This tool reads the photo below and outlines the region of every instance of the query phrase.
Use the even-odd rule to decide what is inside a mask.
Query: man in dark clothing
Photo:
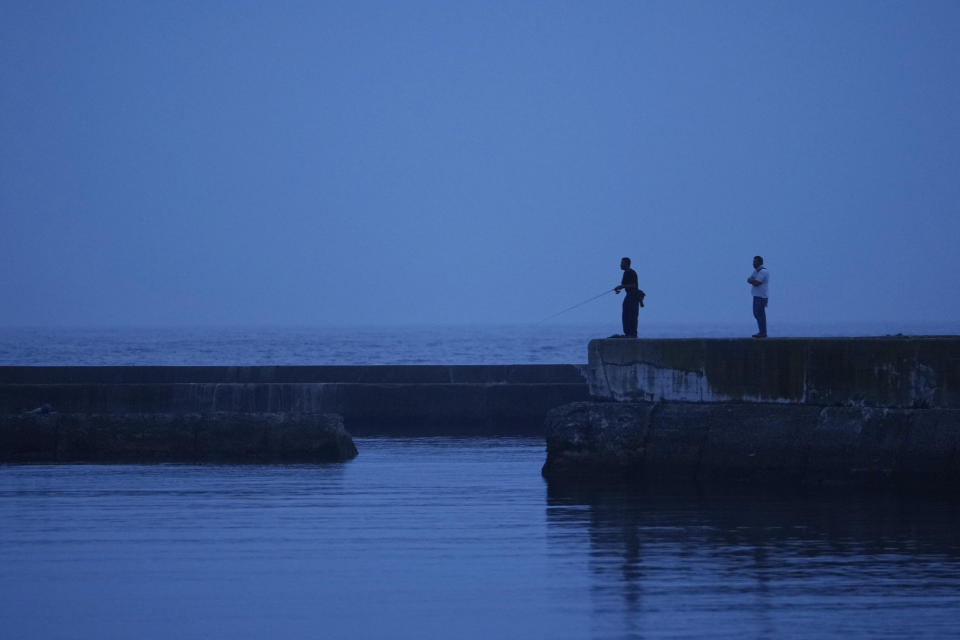
[[[618,294],[625,289],[626,293],[622,306],[622,324],[625,337],[637,338],[637,332],[639,309],[643,304],[644,292],[638,288],[638,278],[636,273],[630,266],[632,261],[627,256],[621,259],[620,267],[624,272],[621,283],[613,290]]]

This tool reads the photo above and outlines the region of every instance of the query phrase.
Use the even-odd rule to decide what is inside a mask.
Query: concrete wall
[[[584,383],[580,367],[572,365],[381,365],[377,366],[59,366],[0,366],[0,384],[118,384],[153,383],[314,383],[401,384],[484,384]]]
[[[55,412],[82,414],[202,414],[224,412],[233,414],[340,413],[349,432],[354,435],[542,435],[545,414],[556,406],[588,398],[587,386],[578,367],[566,365],[481,366],[279,367],[0,367],[0,415],[15,415],[44,406]]]
[[[356,457],[357,450],[340,417],[334,414],[164,413],[70,413],[35,411],[0,417],[0,461],[44,463],[63,462],[160,462],[300,463],[341,462]]]
[[[594,340],[589,343],[587,376],[592,396],[619,401],[748,402],[918,408],[960,408],[960,337],[885,338],[787,339],[700,339],[644,340],[612,339]]]
[[[603,480],[611,477],[649,482],[671,477],[704,482],[731,480],[846,486],[920,486],[933,490],[951,490],[960,478],[960,337],[730,340],[703,339],[663,340],[606,339],[589,342],[588,382],[595,402],[576,403],[553,410],[546,421],[547,459],[542,471],[550,480]]]

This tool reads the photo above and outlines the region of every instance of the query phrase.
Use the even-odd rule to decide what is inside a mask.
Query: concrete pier
[[[752,482],[778,481],[807,485],[952,487],[960,478],[960,337],[845,339],[687,340],[593,340],[589,345],[588,381],[595,401],[568,405],[552,411],[547,422],[547,459],[542,472],[550,479],[583,481],[613,478],[652,482],[666,478],[700,481],[733,480]]]
[[[592,340],[588,346],[588,378],[591,396],[618,401],[721,402],[747,402],[916,408],[960,408],[960,337],[886,337],[882,338],[804,338],[759,340],[727,339]]]
[[[0,367],[0,431],[18,429],[17,441],[23,443],[23,426],[43,414],[58,414],[58,424],[92,424],[98,420],[115,425],[124,418],[130,425],[142,425],[145,421],[159,425],[186,420],[200,425],[205,419],[222,422],[231,419],[245,424],[258,421],[266,424],[298,422],[301,416],[332,414],[341,416],[346,430],[354,436],[429,436],[433,435],[542,436],[545,416],[552,407],[590,398],[580,367],[568,365],[477,366],[140,367]],[[0,460],[16,459],[4,445],[0,435]]]

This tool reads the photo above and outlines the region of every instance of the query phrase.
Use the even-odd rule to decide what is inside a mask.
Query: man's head
[[[631,264],[631,261],[629,257],[623,257],[621,260],[620,267],[623,271],[629,268]]]
[[[754,256],[753,261],[753,265],[754,269],[756,269],[763,265],[763,259],[762,257],[758,255],[759,256]]]

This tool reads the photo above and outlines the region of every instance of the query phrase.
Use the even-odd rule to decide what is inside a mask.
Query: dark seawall
[[[651,483],[665,478],[701,481],[787,482],[804,485],[859,486],[914,485],[951,490],[960,479],[960,336],[911,338],[775,339],[593,340],[589,346],[588,378],[594,401],[559,407],[548,416],[546,477],[559,480],[627,479]]]
[[[542,436],[545,416],[553,407],[590,398],[581,367],[570,365],[475,366],[124,367],[0,367],[0,460],[83,459],[85,450],[93,460],[99,443],[114,442],[120,434],[138,431],[146,454],[155,446],[166,452],[158,434],[167,431],[178,441],[204,436],[204,424],[217,424],[222,435],[231,421],[248,430],[259,423],[268,431],[247,438],[246,450],[252,454],[260,442],[272,455],[270,429],[279,425],[309,425],[318,416],[339,415],[346,430],[354,436]],[[84,449],[61,444],[51,447],[51,437],[69,443],[79,428],[101,430],[109,426],[106,436],[85,440]],[[118,448],[120,458],[134,457],[136,439],[125,438],[126,444]],[[41,444],[31,445],[32,433],[45,440]],[[169,453],[161,458],[177,459],[176,453]],[[225,450],[236,450],[237,446],[224,444]]]

